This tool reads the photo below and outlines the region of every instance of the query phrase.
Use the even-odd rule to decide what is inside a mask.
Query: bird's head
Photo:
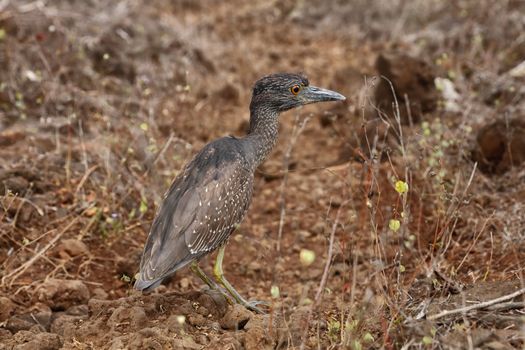
[[[280,73],[265,76],[257,81],[254,86],[251,104],[251,110],[253,111],[258,108],[271,109],[277,112],[282,112],[300,106],[317,102],[345,100],[344,96],[336,92],[310,85],[308,80],[305,76],[298,74]]]

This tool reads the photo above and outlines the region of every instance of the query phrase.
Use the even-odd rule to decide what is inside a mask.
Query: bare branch
[[[521,295],[525,294],[525,287],[515,292],[495,299],[494,299],[483,302],[477,304],[464,307],[456,309],[448,310],[443,311],[437,314],[428,316],[427,319],[430,320],[436,320],[448,316],[466,312],[474,310],[483,309],[496,304],[511,300]]]

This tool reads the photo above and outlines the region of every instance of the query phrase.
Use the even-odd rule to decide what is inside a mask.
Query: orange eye
[[[302,88],[301,86],[296,84],[297,85],[292,86],[290,89],[291,93],[295,95],[296,95],[300,92]]]

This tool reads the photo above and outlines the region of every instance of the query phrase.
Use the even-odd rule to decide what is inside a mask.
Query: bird
[[[334,91],[310,85],[306,75],[293,73],[274,73],[263,77],[255,82],[252,92],[248,133],[244,137],[227,136],[213,141],[204,146],[183,169],[174,180],[165,195],[157,212],[146,240],[134,287],[138,290],[147,291],[156,287],[166,278],[187,265],[212,289],[220,291],[230,303],[238,303],[253,311],[263,313],[257,306],[262,302],[245,300],[225,278],[222,267],[226,242],[242,221],[246,215],[252,199],[255,170],[266,159],[277,142],[279,117],[281,113],[300,106],[325,101],[341,101],[347,99],[342,95]],[[208,277],[198,264],[198,260],[218,249],[213,271],[215,280]]]

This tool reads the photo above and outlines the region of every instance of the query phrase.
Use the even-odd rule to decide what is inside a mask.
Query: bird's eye
[[[302,87],[300,85],[296,84],[297,85],[293,85],[290,89],[291,93],[294,95],[296,95],[301,91]]]

